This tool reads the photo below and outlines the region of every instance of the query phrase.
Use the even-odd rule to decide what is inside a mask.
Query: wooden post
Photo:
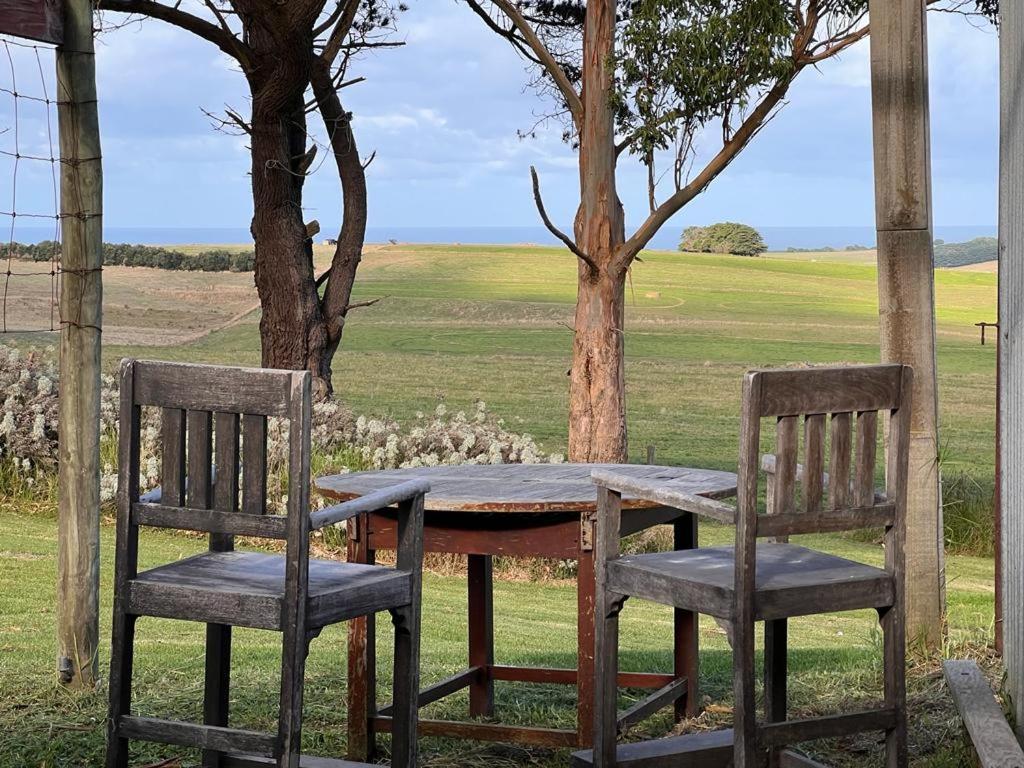
[[[1024,432],[1020,429],[1024,415],[1024,148],[1024,8],[1020,3],[1006,2],[1001,5],[1000,36],[1000,177],[999,210],[999,336],[1001,414],[1000,419],[1001,502],[1002,548],[1003,658],[1007,673],[1006,688],[1014,711],[1017,737],[1024,744],[1024,463]]]
[[[909,364],[915,368],[907,521],[906,554],[907,627],[911,637],[932,648],[940,641],[944,583],[943,533],[938,451],[933,252],[925,0],[870,0],[872,109],[873,115],[879,306],[882,361]]]
[[[62,683],[78,688],[94,687],[97,676],[99,561],[99,449],[102,262],[102,180],[93,41],[92,1],[88,0],[64,0],[64,40],[57,52],[57,84],[61,171],[62,268],[60,288],[59,493],[57,616],[58,632],[58,674]]]

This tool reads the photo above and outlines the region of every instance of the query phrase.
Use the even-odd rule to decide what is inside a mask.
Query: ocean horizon
[[[365,240],[369,244],[395,242],[423,244],[517,244],[558,245],[558,241],[542,226],[483,227],[478,226],[370,226]],[[784,251],[790,248],[809,249],[831,248],[841,249],[851,246],[875,247],[876,231],[873,226],[756,226],[771,251]],[[111,227],[104,228],[104,242],[155,245],[174,245],[197,244],[209,245],[248,244],[252,242],[248,227]],[[995,237],[997,230],[996,224],[935,226],[934,238],[950,242],[963,242],[978,237]],[[53,238],[53,228],[18,226],[13,237],[6,233],[2,239],[30,243]],[[649,244],[649,248],[673,250],[677,247],[683,227],[664,227]],[[333,236],[337,228],[325,227],[317,237],[318,242]]]

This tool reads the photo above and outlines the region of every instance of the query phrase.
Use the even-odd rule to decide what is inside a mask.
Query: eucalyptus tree
[[[569,457],[577,461],[624,461],[627,457],[624,363],[624,287],[630,267],[660,228],[720,175],[782,107],[791,86],[801,72],[834,57],[869,35],[866,0],[497,0],[463,0],[492,29],[533,65],[535,86],[554,101],[552,116],[564,120],[564,137],[578,149],[579,203],[571,236],[557,229],[545,212],[536,171],[531,168],[535,200],[544,225],[578,258],[578,288],[570,378]],[[617,187],[619,165],[629,156],[646,168],[648,206],[638,227],[628,233]],[[698,163],[697,139],[704,145],[716,135],[722,138],[708,158]],[[948,0],[942,7],[960,11],[967,5],[963,0]],[[982,0],[984,10],[993,10],[994,2]]]
[[[367,49],[401,45],[388,39],[402,5],[385,0],[199,0],[192,2],[148,0],[97,0],[97,10],[161,20],[206,40],[235,62],[247,82],[251,104],[247,115],[231,107],[215,119],[219,128],[244,134],[249,140],[253,210],[251,230],[255,245],[255,280],[262,311],[260,329],[263,366],[311,370],[319,397],[331,393],[331,362],[341,340],[347,314],[353,307],[351,293],[364,242],[367,217],[366,164],[359,153],[351,124],[352,114],[343,107],[342,90],[364,79],[350,74],[352,62]],[[319,164],[316,155],[321,146],[332,153],[342,192],[342,221],[330,268],[317,279],[314,273],[312,234],[303,218],[303,191],[306,178]],[[317,141],[307,119],[318,112],[326,130],[326,144]]]

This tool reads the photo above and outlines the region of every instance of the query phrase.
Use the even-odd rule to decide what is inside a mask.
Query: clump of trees
[[[222,249],[213,249],[192,254],[155,246],[119,243],[103,243],[103,265],[111,266],[147,267],[170,270],[216,272],[252,272],[255,264],[255,255],[251,252],[234,252]],[[50,239],[33,244],[12,243],[0,246],[0,257],[42,262],[60,259],[61,244]]]
[[[721,222],[706,227],[694,226],[685,228],[678,250],[689,252],[725,254],[748,256],[757,256],[767,251],[767,247],[760,233],[751,226],[734,222]]]
[[[941,240],[935,240],[934,252],[935,266],[940,267],[955,267],[997,260],[998,256],[998,239],[993,237],[979,237],[963,243],[947,243]]]

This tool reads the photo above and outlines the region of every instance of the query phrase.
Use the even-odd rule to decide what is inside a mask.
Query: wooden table
[[[596,511],[596,488],[589,477],[592,470],[599,467],[662,482],[686,492],[716,498],[735,496],[737,479],[733,473],[688,468],[642,465],[545,464],[541,465],[466,465],[354,473],[324,477],[315,482],[319,491],[332,499],[347,500],[413,477],[428,480],[432,489],[425,501],[424,551],[468,555],[468,669],[421,690],[420,707],[468,687],[470,712],[473,721],[419,720],[422,734],[557,747],[589,747],[592,741],[594,610],[593,528]],[[492,557],[498,555],[576,560],[578,564],[578,669],[542,669],[495,664],[494,655],[492,597]],[[373,618],[353,620],[349,628],[348,685],[349,758],[366,762],[373,756],[376,731],[390,731],[390,706],[377,707],[376,694]],[[674,668],[672,673],[622,673],[620,685],[656,690],[621,716],[625,723],[639,722],[663,707],[675,704],[678,717],[696,713],[697,623],[694,614],[676,610],[674,633]],[[495,724],[493,687],[495,681],[576,684],[578,692],[578,723],[573,730]],[[693,515],[634,498],[623,498],[622,535],[628,535],[659,524],[672,524],[676,549],[696,547],[697,526]],[[373,513],[349,520],[349,560],[356,562],[373,563],[376,550],[395,548],[395,519],[386,513]]]

